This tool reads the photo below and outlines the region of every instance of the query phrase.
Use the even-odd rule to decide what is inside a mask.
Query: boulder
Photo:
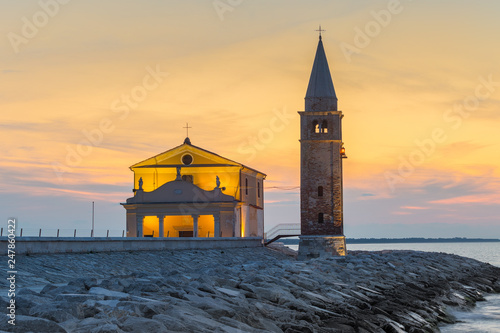
[[[6,320],[0,320],[0,329],[10,332],[46,332],[55,333],[62,332],[66,333],[68,331],[61,326],[55,322],[47,319],[29,316],[21,315],[16,315],[15,326],[8,324]]]
[[[130,316],[123,321],[121,325],[121,329],[125,332],[141,333],[144,332],[168,332],[167,327],[162,323],[156,320],[146,318]]]

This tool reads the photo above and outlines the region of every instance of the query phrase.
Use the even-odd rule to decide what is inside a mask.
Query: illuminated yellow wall
[[[207,237],[208,234],[209,236],[210,237],[214,237],[214,219],[212,215],[201,215],[198,220],[199,232],[198,236],[201,237]]]
[[[164,237],[179,237],[179,231],[188,231],[193,230],[193,220],[191,216],[166,216],[164,220]],[[201,237],[214,237],[214,219],[212,215],[200,215],[198,219],[198,236]],[[144,235],[150,235],[154,233],[154,237],[159,237],[159,219],[155,216],[146,216],[144,220],[143,231]]]
[[[215,167],[181,167],[181,175],[193,175],[193,184],[194,184],[205,190],[213,190],[216,186],[216,176],[218,176],[220,180],[221,186],[226,188],[222,193],[233,196],[238,200],[240,196],[239,185],[239,167]],[[134,169],[134,179],[135,189],[139,189],[139,180],[142,176],[143,184],[143,190],[147,192],[152,191],[166,183],[176,179],[176,167],[171,167],[167,168],[163,167],[161,168],[138,168]]]
[[[193,230],[193,221],[191,216],[166,216],[164,221],[164,227],[165,237],[179,237],[179,231],[186,231]]]
[[[159,235],[159,229],[158,218],[155,216],[147,216],[144,218],[143,231],[143,235],[152,235],[154,230],[154,237],[158,237]]]

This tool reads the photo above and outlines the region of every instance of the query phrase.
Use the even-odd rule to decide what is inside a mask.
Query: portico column
[[[220,237],[220,215],[219,213],[215,213],[214,215],[213,213],[214,221],[214,237]]]
[[[137,237],[143,237],[143,229],[144,215],[136,215],[137,227]]]
[[[193,219],[193,237],[198,237],[198,219],[199,215],[191,215]]]
[[[159,215],[157,216],[159,220],[159,237],[164,237],[164,217],[166,216],[162,215]]]

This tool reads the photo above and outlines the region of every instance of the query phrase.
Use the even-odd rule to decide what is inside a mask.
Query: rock
[[[71,280],[68,284],[70,286],[76,286],[82,289],[89,290],[89,289],[98,285],[97,280],[96,278],[79,278]]]
[[[186,295],[186,297],[189,301],[189,304],[194,307],[205,311],[211,316],[216,319],[225,316],[230,317],[235,316],[236,312],[233,306],[225,301],[220,299],[214,299],[210,297],[202,297],[194,295]]]
[[[50,292],[50,291],[55,289],[58,288],[56,285],[50,284],[48,284],[43,287],[43,288],[40,292],[40,294],[46,294]]]
[[[241,295],[241,293],[239,291],[225,288],[217,288],[215,289],[222,293],[233,297],[237,297]]]
[[[154,315],[152,319],[162,323],[171,331],[174,332],[188,332],[187,328],[178,318],[163,314]]]
[[[68,332],[75,333],[85,333],[92,332],[96,329],[98,331],[101,327],[105,327],[110,324],[113,324],[104,319],[95,318],[91,317],[92,318],[86,318],[82,320],[78,321],[69,321],[61,324],[66,328]],[[121,333],[121,330],[116,331]]]
[[[84,286],[83,284],[79,285],[75,284],[71,285],[65,285],[54,288],[50,288],[45,294],[53,295],[64,294],[79,294],[86,293],[87,291]],[[40,294],[44,294],[45,288],[44,288]]]
[[[91,294],[60,294],[55,297],[56,302],[57,301],[72,302],[77,302],[82,303],[89,299],[94,300],[103,300],[104,296],[103,295]]]
[[[119,328],[116,324],[115,324],[108,323],[101,326],[98,326],[94,328],[89,332],[91,333],[118,333],[125,332]]]
[[[122,300],[129,299],[130,297],[131,296],[126,293],[115,291],[110,290],[99,287],[92,287],[89,291],[88,293],[92,295],[101,295],[106,299],[118,299]]]
[[[53,304],[44,304],[40,305],[36,305],[29,310],[29,315],[33,317],[37,317],[47,319],[59,323],[73,319],[77,319],[72,314],[65,310],[60,308]]]
[[[132,332],[136,333],[149,332],[168,332],[167,328],[160,322],[156,320],[138,317],[129,317],[121,324],[121,329],[125,332]]]
[[[294,258],[263,248],[251,249],[233,249],[223,254],[216,250],[190,251],[171,251],[44,255],[27,256],[23,258],[23,278],[18,281],[18,315],[37,316],[72,332],[119,332],[143,330],[145,324],[151,332],[164,328],[174,332],[270,332],[344,332],[375,333],[406,331],[413,332],[436,332],[438,323],[454,321],[453,317],[446,313],[446,303],[468,308],[481,299],[484,291],[500,290],[500,269],[469,259],[445,254],[409,251],[353,252],[343,260],[315,259],[298,263]],[[44,282],[39,281],[52,281],[59,284],[47,284],[38,294],[32,287]],[[8,298],[0,295],[0,305],[7,306]]]
[[[66,333],[67,331],[61,326],[53,321],[42,318],[35,317],[22,315],[16,315],[15,326],[8,324],[6,320],[0,320],[0,329],[11,332],[46,332],[55,333],[62,332]]]

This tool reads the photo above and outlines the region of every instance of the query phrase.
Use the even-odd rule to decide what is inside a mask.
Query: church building
[[[342,128],[341,123],[343,116],[342,112],[338,110],[338,102],[323,45],[320,26],[319,40],[305,99],[305,111],[300,111],[301,180],[300,188],[301,233],[299,245],[299,259],[304,259],[322,256],[342,256],[346,254],[343,226],[343,199],[342,160],[346,157],[342,139]]]
[[[266,174],[199,147],[193,145],[187,136],[183,144],[131,166],[130,168],[134,173],[134,195],[122,204],[126,210],[127,219],[126,228],[128,237],[263,237],[264,229],[264,188],[263,184]]]

